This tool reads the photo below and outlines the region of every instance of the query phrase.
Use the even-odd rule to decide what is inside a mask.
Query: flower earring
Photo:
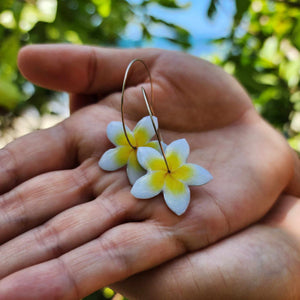
[[[131,145],[129,145],[123,130],[122,122],[113,121],[107,125],[107,137],[116,147],[105,152],[99,162],[99,166],[103,169],[109,171],[113,171],[127,165],[127,173],[129,181],[133,185],[137,179],[146,173],[142,166],[138,163],[137,156],[137,149],[140,147],[149,147],[158,148],[158,143],[155,141],[150,141],[155,133],[149,116],[143,118],[138,122],[133,131],[131,131],[126,125],[126,133]],[[153,117],[156,127],[158,126],[156,117]]]
[[[153,111],[151,106],[147,100],[146,105],[150,114],[140,120],[132,131],[125,125],[124,116],[124,104],[126,83],[130,69],[134,63],[139,62],[143,64],[148,73],[151,85],[151,104],[152,102],[152,80],[150,72],[143,60],[137,59],[131,61],[126,70],[122,87],[121,106],[121,122],[114,121],[108,124],[107,129],[107,137],[116,147],[105,152],[99,161],[99,165],[103,170],[110,171],[114,171],[127,165],[127,174],[130,184],[133,185],[137,179],[146,174],[145,170],[139,163],[137,159],[137,149],[140,147],[150,147],[160,151],[160,146],[158,141],[151,140],[158,129],[158,123],[157,118],[153,116]],[[143,94],[147,95],[142,87]],[[164,142],[161,146],[165,147]]]
[[[202,185],[210,181],[213,177],[207,170],[198,165],[186,162],[190,151],[188,142],[184,139],[175,140],[168,146],[163,143],[159,134],[157,118],[153,114],[153,110],[148,100],[144,89],[142,86],[142,92],[149,115],[140,120],[132,131],[125,125],[124,118],[124,111],[123,107],[126,82],[130,68],[135,62],[139,62],[143,64],[147,71],[150,79],[151,87],[151,104],[152,102],[152,82],[150,72],[143,60],[135,59],[129,64],[125,73],[122,89],[121,106],[121,112],[122,122],[112,122],[107,125],[107,134],[108,138],[116,147],[105,152],[99,161],[99,166],[103,169],[109,171],[113,171],[127,165],[127,173],[129,181],[132,185],[131,194],[135,197],[141,199],[146,199],[151,198],[163,192],[165,202],[170,209],[179,216],[185,212],[190,202],[190,192],[189,185]],[[150,141],[155,134],[158,139],[155,141]]]

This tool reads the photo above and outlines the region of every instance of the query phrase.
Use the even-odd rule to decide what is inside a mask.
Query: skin
[[[26,78],[40,86],[70,93],[71,117],[52,128],[32,133],[13,142],[0,151],[0,284],[0,299],[79,299],[104,286],[111,285],[132,299],[221,299],[275,299],[299,299],[300,289],[296,284],[300,274],[299,222],[296,216],[300,209],[299,160],[281,136],[258,116],[246,93],[236,80],[217,67],[205,61],[181,53],[151,49],[129,50],[107,49],[83,46],[51,45],[38,45],[23,48],[19,54],[19,69]],[[114,172],[105,172],[98,167],[97,163],[102,154],[112,146],[106,136],[106,126],[112,120],[120,121],[120,91],[125,70],[129,62],[136,57],[142,58],[150,68],[154,86],[154,107],[164,141],[168,143],[178,138],[186,138],[191,148],[189,161],[201,165],[211,172],[215,178],[205,186],[191,188],[191,203],[185,215],[178,217],[167,208],[161,195],[147,200],[135,199],[130,193],[130,186],[124,169]],[[143,68],[137,66],[130,76],[126,93],[126,124],[132,128],[147,112],[141,94],[141,85],[150,93],[150,85]]]
[[[120,283],[112,286],[130,299],[226,299],[232,300],[249,299],[268,299],[272,300],[299,299],[300,291],[299,287],[300,267],[299,245],[300,247],[299,224],[300,203],[298,198],[284,195],[279,198],[278,202],[268,216],[260,222],[228,238],[200,251],[185,255],[152,270],[134,276]]]

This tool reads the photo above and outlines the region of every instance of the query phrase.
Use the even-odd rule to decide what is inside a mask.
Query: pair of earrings
[[[139,62],[143,64],[147,71],[151,84],[151,101],[152,99],[152,82],[150,72],[143,60],[139,59],[134,59],[128,66],[125,73],[122,89],[121,104],[121,112],[122,122],[113,121],[107,125],[107,137],[116,147],[108,150],[103,154],[99,161],[99,165],[103,170],[112,171],[127,166],[127,174],[129,181],[132,186],[131,193],[134,197],[141,199],[146,199],[151,198],[163,192],[164,199],[169,209],[179,216],[185,212],[190,202],[190,191],[189,186],[202,185],[210,181],[213,177],[207,170],[198,165],[186,162],[190,151],[188,142],[184,139],[175,140],[168,145],[164,144],[160,137],[158,129],[158,120],[153,114],[152,108],[148,101],[146,93],[142,86],[142,91],[143,95],[149,115],[140,120],[132,131],[125,125],[124,118],[124,95],[127,77],[130,69],[134,63]],[[155,134],[158,140],[151,140]]]

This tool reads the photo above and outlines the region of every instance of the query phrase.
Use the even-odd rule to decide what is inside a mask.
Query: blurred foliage
[[[164,38],[178,45],[184,50],[190,49],[191,45],[189,32],[183,28],[150,14],[149,6],[154,5],[179,10],[187,7],[174,0],[146,0],[136,1],[114,0],[18,0],[0,0],[0,128],[1,132],[10,126],[15,117],[28,107],[35,107],[40,114],[49,113],[49,103],[57,98],[57,93],[31,85],[18,73],[16,59],[18,51],[24,45],[34,43],[69,43],[111,46],[124,46],[124,38],[128,29],[134,27],[137,34],[135,47],[142,46],[142,41],[154,39],[155,35],[151,28],[158,26],[168,33]],[[224,53],[213,60],[237,78],[250,94],[257,109],[263,117],[284,133],[290,140],[291,146],[300,149],[300,90],[299,86],[300,72],[300,4],[298,0],[234,0],[236,9],[232,22],[231,31],[228,35],[213,42],[223,45]],[[222,0],[210,0],[207,9],[207,15],[213,19],[222,8]],[[104,289],[86,298],[91,299],[109,299],[116,296],[108,289]],[[292,122],[298,118],[298,122]]]
[[[220,39],[216,42],[226,46],[227,51],[223,57],[216,60],[226,70],[237,78],[250,94],[257,109],[263,117],[280,130],[284,132],[285,136],[291,139],[291,145],[298,149],[295,143],[299,140],[299,120],[297,125],[293,126],[293,118],[300,113],[300,90],[299,86],[300,74],[300,2],[289,0],[264,0],[242,1],[236,0],[236,11],[230,36]],[[218,6],[218,0],[212,0],[210,16],[213,16]]]
[[[107,46],[119,46],[124,42],[122,38],[130,26],[135,28],[139,36],[136,46],[140,46],[139,41],[152,39],[154,35],[149,28],[154,25],[168,30],[168,34],[165,38],[185,48],[190,47],[189,38],[189,33],[178,25],[169,23],[162,19],[157,18],[148,13],[150,4],[173,9],[181,9],[186,6],[179,5],[176,0],[150,0],[140,1],[138,5],[134,1],[116,0],[59,0],[17,0],[1,0],[0,5],[0,126],[0,133],[12,124],[13,119],[25,109],[34,106],[40,114],[49,113],[48,103],[58,98],[54,92],[37,87],[24,80],[18,71],[16,60],[17,54],[21,46],[34,43],[65,43],[88,44]]]
[[[57,97],[55,93],[32,85],[24,80],[18,72],[16,62],[17,54],[21,46],[33,43],[60,43],[58,42],[112,46],[124,46],[124,36],[128,29],[134,27],[137,35],[136,46],[141,46],[143,41],[155,38],[152,28],[160,25],[168,34],[165,39],[177,44],[184,50],[188,49],[191,45],[189,32],[183,28],[150,14],[149,5],[156,5],[173,9],[184,9],[188,4],[180,4],[175,0],[152,0],[136,1],[114,0],[89,0],[85,1],[75,0],[29,0],[25,1],[1,0],[0,11],[0,130],[10,126],[12,120],[26,108],[33,106],[42,114],[49,111],[48,103]],[[232,28],[229,35],[214,42],[225,45],[224,55],[215,61],[240,80],[250,94],[258,111],[271,123],[284,132],[289,137],[295,136],[296,132],[290,125],[293,115],[300,110],[299,70],[300,66],[300,5],[298,0],[235,0],[236,10],[232,23]],[[211,18],[215,18],[217,10],[222,9],[222,4],[220,0],[210,0],[206,14]]]
[[[175,0],[152,0],[136,1],[114,0],[89,0],[85,1],[75,0],[29,0],[25,1],[1,0],[0,7],[0,127],[3,129],[9,125],[14,116],[19,115],[22,110],[32,105],[42,114],[49,111],[47,104],[56,97],[55,93],[34,86],[24,80],[17,71],[16,56],[21,46],[32,43],[55,43],[62,42],[111,46],[122,45],[124,35],[130,26],[134,26],[135,30],[139,33],[136,46],[140,46],[139,41],[150,40],[155,36],[151,30],[152,26],[166,27],[171,34],[163,38],[179,45],[184,49],[188,49],[191,45],[189,32],[180,26],[168,22],[150,14],[148,8],[151,4],[172,9],[184,9],[188,4],[182,5]],[[258,110],[267,120],[290,136],[295,135],[289,124],[294,113],[300,110],[299,72],[300,64],[300,5],[298,1],[288,0],[235,0],[236,10],[232,23],[231,34],[215,42],[225,45],[225,55],[216,61],[239,80],[251,95]],[[207,13],[210,18],[214,18],[218,9],[222,9],[220,0],[210,0]]]
[[[83,300],[106,300],[110,299],[115,300],[127,300],[126,298],[119,294],[115,294],[115,292],[111,289],[107,287],[100,290],[84,298]]]

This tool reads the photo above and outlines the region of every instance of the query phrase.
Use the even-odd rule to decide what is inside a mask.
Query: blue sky
[[[190,3],[190,7],[181,10],[164,8],[154,4],[149,7],[149,13],[156,17],[163,19],[168,22],[176,24],[188,30],[191,34],[192,39],[191,40],[193,47],[188,51],[195,55],[205,55],[220,51],[217,46],[211,44],[210,40],[222,37],[229,34],[232,23],[232,19],[235,12],[234,0],[226,0],[220,1],[217,12],[213,19],[209,19],[206,13],[210,0],[192,0],[188,1],[184,0],[177,1],[182,4]],[[176,50],[177,49],[181,49],[174,44],[159,38],[151,42],[143,42],[140,46],[149,46]],[[130,26],[127,31],[126,39],[133,40],[139,40],[140,33],[138,31],[134,26]],[[168,35],[167,31],[158,26],[149,29],[157,35]],[[139,0],[132,0],[130,2],[139,3]]]

